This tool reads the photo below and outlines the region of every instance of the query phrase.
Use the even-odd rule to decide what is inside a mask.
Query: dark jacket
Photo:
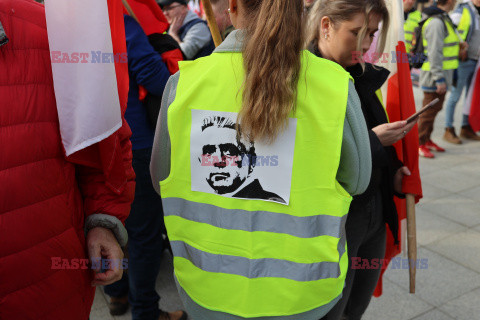
[[[395,194],[394,190],[393,181],[394,176],[397,170],[403,166],[401,162],[398,158],[394,147],[384,147],[372,129],[377,126],[389,122],[385,110],[376,93],[386,81],[389,75],[389,71],[380,67],[373,67],[373,65],[366,63],[364,72],[360,64],[347,68],[347,70],[354,79],[355,87],[360,99],[363,113],[365,118],[369,134],[372,157],[372,174],[369,186],[363,195],[354,196],[351,206],[349,214],[358,207],[362,207],[364,203],[367,203],[375,194],[379,189],[382,195],[383,211],[383,216],[391,231],[394,236],[396,244],[398,241],[398,216],[395,204],[393,198]],[[310,45],[309,50],[316,55],[322,57],[316,45]]]
[[[278,195],[274,193],[264,190],[260,183],[258,179],[255,179],[254,181],[236,193],[233,197],[238,198],[257,199],[268,200],[286,204],[285,200]]]
[[[370,64],[365,64],[365,73],[359,64],[346,69],[355,80],[355,87],[360,98],[362,108],[369,131],[370,142],[372,155],[372,176],[369,186],[364,194],[354,197],[351,207],[360,206],[371,197],[373,197],[376,191],[380,190],[382,196],[383,210],[383,216],[391,231],[394,236],[396,242],[398,242],[398,217],[394,199],[395,192],[393,183],[395,172],[404,165],[398,158],[394,146],[384,147],[372,129],[377,126],[389,122],[384,107],[377,97],[376,92],[384,83],[387,79],[389,74],[388,70],[378,67],[374,67]]]
[[[155,51],[141,27],[132,17],[124,15],[127,48],[129,76],[129,86],[128,103],[125,117],[132,131],[132,147],[134,150],[148,148],[152,148],[154,133],[149,123],[146,109],[143,104],[139,99],[139,85],[142,85],[149,92],[156,95],[161,96],[170,75],[170,73],[160,54]]]

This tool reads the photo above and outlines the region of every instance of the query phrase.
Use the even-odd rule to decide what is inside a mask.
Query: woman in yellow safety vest
[[[358,93],[369,132],[372,161],[372,171],[369,186],[364,194],[354,197],[348,215],[346,226],[349,262],[350,263],[342,298],[339,302],[323,319],[338,320],[343,316],[349,319],[360,319],[367,308],[377,283],[382,267],[381,261],[384,257],[386,244],[386,224],[388,224],[396,240],[398,239],[398,218],[393,198],[395,193],[400,196],[403,175],[411,173],[398,159],[393,144],[404,137],[416,123],[407,124],[403,121],[389,123],[381,98],[380,89],[389,76],[389,70],[366,63],[361,63],[363,54],[368,51],[381,21],[382,29],[379,35],[377,52],[382,52],[389,23],[389,15],[384,0],[318,0],[312,9],[309,16],[306,42],[310,51],[316,55],[336,62],[348,71],[353,78]]]
[[[264,319],[273,320],[316,320],[326,314],[340,298],[348,265],[345,242],[345,222],[352,195],[363,193],[367,186],[371,172],[371,159],[367,129],[350,75],[334,62],[318,59],[303,48],[303,0],[229,0],[229,11],[232,22],[236,28],[210,56],[180,64],[180,71],[169,80],[164,93],[151,162],[152,180],[163,201],[166,227],[174,256],[175,279],[180,296],[189,314],[196,320]]]

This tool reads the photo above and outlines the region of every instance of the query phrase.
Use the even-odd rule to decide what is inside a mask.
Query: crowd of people
[[[412,41],[423,42],[415,47],[422,49],[427,59],[421,66],[420,79],[420,86],[424,94],[423,105],[427,104],[438,98],[440,102],[421,116],[419,122],[419,129],[420,155],[427,158],[434,158],[435,156],[431,151],[443,152],[446,150],[431,140],[436,115],[441,111],[448,91],[452,92],[446,104],[445,129],[443,140],[453,144],[462,144],[461,138],[469,140],[479,141],[480,137],[473,130],[469,123],[469,110],[464,110],[461,124],[460,139],[457,135],[454,126],[454,113],[464,91],[466,96],[472,81],[480,54],[480,0],[462,0],[458,5],[456,0],[438,0],[433,6],[428,6],[420,12],[415,7],[415,1],[407,0],[404,2],[405,16],[405,35],[408,50],[414,51]],[[414,33],[417,28],[421,33]],[[420,52],[412,52],[417,55]]]
[[[383,260],[389,231],[398,244],[399,224],[394,198],[402,198],[402,179],[411,172],[398,158],[393,145],[408,135],[418,120],[389,122],[380,90],[391,73],[382,67],[356,60],[354,52],[367,52],[376,38],[376,52],[383,52],[392,17],[384,0],[210,0],[223,43],[216,47],[203,11],[193,12],[187,0],[139,0],[156,12],[160,8],[169,29],[152,26],[146,31],[141,14],[126,6],[124,20],[129,82],[128,100],[121,127],[113,136],[113,147],[94,146],[81,158],[66,157],[59,126],[43,5],[30,0],[0,0],[0,319],[88,319],[96,286],[104,286],[112,316],[125,314],[130,307],[134,320],[234,320],[243,319],[278,320],[361,319],[369,304],[383,268],[351,269],[352,258]],[[432,3],[404,0],[405,42],[410,58],[422,53],[427,59],[420,64],[420,85],[424,95],[423,106],[437,99],[441,101],[418,118],[419,156],[434,158],[432,151],[446,151],[431,140],[435,118],[443,106],[448,91],[444,140],[461,145],[462,139],[480,140],[470,125],[467,112],[462,119],[459,138],[456,134],[453,115],[463,93],[469,89],[480,56],[480,0],[438,0]],[[174,278],[185,310],[161,311],[155,287],[163,250],[168,249],[174,256]],[[113,265],[79,268],[52,268],[53,260],[98,259],[117,261],[128,257],[128,271]]]

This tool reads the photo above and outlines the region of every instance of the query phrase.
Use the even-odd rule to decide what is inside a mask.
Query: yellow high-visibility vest
[[[467,41],[469,36],[470,31],[472,24],[472,14],[467,6],[464,6],[463,9],[461,19],[457,28],[460,35],[463,41]]]
[[[455,31],[455,27],[448,21],[444,20],[444,24],[448,31],[448,36],[444,39],[443,54],[443,70],[453,70],[458,68],[459,64],[459,59],[460,41],[459,37]],[[423,35],[424,53],[428,57],[428,42],[425,36],[425,32],[426,28],[431,22],[433,17],[427,20],[424,25],[422,31]],[[427,61],[423,63],[422,70],[426,71],[430,71],[430,63],[427,59]]]
[[[171,142],[171,172],[165,180],[159,182],[164,210],[166,227],[173,251],[175,275],[179,283],[191,299],[202,307],[243,317],[282,316],[302,313],[324,306],[341,295],[348,266],[348,256],[346,252],[345,222],[352,198],[336,180],[340,159],[350,75],[342,68],[333,62],[317,57],[305,50],[302,55],[302,67],[298,83],[296,111],[289,116],[296,121],[296,126],[289,201],[288,205],[277,202],[237,198],[192,190],[192,150],[202,150],[202,145],[191,145],[195,135],[200,133],[192,123],[192,119],[198,112],[207,113],[228,112],[237,115],[242,105],[242,84],[244,80],[242,52],[219,52],[195,61],[180,63],[180,74],[175,100],[168,108],[168,130]],[[204,122],[206,129],[211,124]]]
[[[415,30],[419,25],[419,24],[422,19],[422,17],[421,12],[417,11],[412,11],[408,16],[406,22],[405,20],[404,29],[405,37],[406,53],[410,53],[413,47],[413,41]]]

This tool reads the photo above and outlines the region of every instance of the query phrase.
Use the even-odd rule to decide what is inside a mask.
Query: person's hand
[[[394,189],[396,193],[402,194],[402,184],[403,178],[405,175],[410,176],[411,174],[410,170],[406,167],[404,166],[397,170],[397,171],[394,177]]]
[[[170,35],[176,39],[179,37],[179,31],[182,26],[187,13],[186,11],[178,16],[174,17],[170,26],[169,31],[169,35]]]
[[[372,129],[375,133],[383,146],[390,146],[397,142],[405,137],[407,133],[411,130],[418,120],[418,117],[416,120],[411,122],[412,123],[407,124],[407,121],[399,121],[391,123],[382,124]]]
[[[464,61],[468,60],[468,50],[469,46],[467,42],[461,42],[460,44],[459,59],[460,61]]]
[[[436,86],[437,88],[436,93],[441,94],[445,94],[447,90],[447,86],[445,82],[440,82],[442,83],[437,83]]]
[[[121,279],[123,274],[122,265],[122,261],[124,254],[113,233],[108,229],[100,227],[97,227],[90,230],[87,235],[87,242],[88,254],[95,272],[95,276],[91,286],[107,285],[111,284]],[[102,264],[100,259],[108,259],[112,262],[109,266],[109,269],[102,272],[101,268]]]

